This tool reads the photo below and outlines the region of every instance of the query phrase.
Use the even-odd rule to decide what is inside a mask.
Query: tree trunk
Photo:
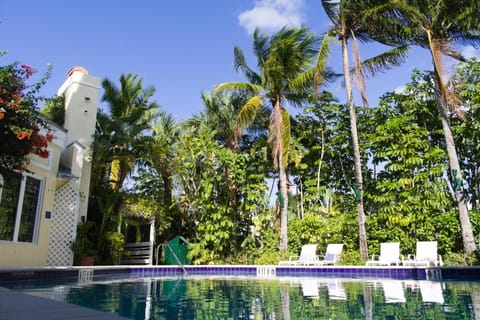
[[[286,172],[285,168],[281,165],[283,158],[281,154],[279,156],[279,161],[280,165],[279,170],[279,179],[280,195],[283,201],[280,201],[280,224],[281,222],[280,231],[280,252],[284,253],[287,252],[288,248],[288,200]]]
[[[472,227],[468,212],[467,199],[462,186],[462,176],[452,132],[450,127],[450,123],[446,112],[446,108],[441,101],[439,105],[447,151],[449,159],[449,163],[450,173],[452,176],[453,186],[458,209],[459,219],[461,227],[464,252],[469,255],[477,251],[477,248],[474,239]],[[453,177],[453,173],[457,174]]]
[[[288,248],[288,204],[287,181],[287,175],[283,157],[283,134],[282,130],[283,122],[283,117],[280,102],[280,97],[279,96],[274,104],[273,116],[272,120],[274,121],[272,128],[275,132],[274,134],[273,149],[274,159],[278,159],[277,167],[279,175],[279,195],[280,219],[280,236],[279,247],[281,253],[287,252]]]
[[[342,45],[343,65],[345,80],[345,84],[348,102],[352,142],[354,162],[354,167],[356,187],[358,191],[358,195],[356,192],[356,196],[359,230],[359,244],[361,257],[364,261],[368,260],[368,253],[367,238],[365,224],[365,216],[364,212],[362,191],[363,185],[360,151],[358,139],[356,115],[355,107],[353,99],[348,60],[347,39],[342,38]]]
[[[455,195],[455,199],[457,203],[460,224],[462,231],[462,238],[465,253],[470,255],[478,250],[475,243],[471,224],[468,212],[467,201],[465,193],[462,186],[462,175],[459,163],[452,131],[450,126],[450,122],[448,114],[448,99],[446,89],[442,80],[443,69],[440,54],[440,49],[432,38],[430,33],[428,33],[429,39],[430,52],[433,60],[434,72],[439,110],[441,117],[442,124],[449,162],[449,167]]]

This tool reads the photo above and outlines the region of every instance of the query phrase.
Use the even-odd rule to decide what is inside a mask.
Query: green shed
[[[164,260],[165,264],[170,265],[188,265],[191,263],[187,256],[188,252],[188,246],[189,242],[181,236],[176,236],[164,246]]]

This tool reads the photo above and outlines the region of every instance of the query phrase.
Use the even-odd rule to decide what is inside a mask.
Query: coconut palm
[[[172,160],[174,156],[174,150],[173,146],[176,142],[180,134],[180,127],[172,115],[163,112],[159,114],[158,121],[155,121],[152,126],[153,136],[153,140],[147,149],[147,153],[145,157],[151,166],[162,179],[164,191],[164,203],[166,208],[170,207],[172,203],[173,186],[172,179]]]
[[[403,0],[394,2],[397,9],[392,16],[396,16],[403,29],[390,33],[388,38],[399,43],[418,46],[429,51],[433,62],[433,68],[437,89],[438,103],[452,178],[452,184],[459,213],[459,220],[461,225],[463,244],[465,253],[470,254],[477,251],[467,207],[467,198],[462,186],[462,175],[450,122],[450,116],[462,116],[460,99],[454,95],[449,90],[446,80],[446,67],[442,59],[448,57],[461,61],[466,61],[459,50],[458,45],[472,45],[476,46],[480,44],[480,8],[478,0]]]
[[[388,14],[397,20],[384,29],[382,41],[390,44],[395,43],[404,45],[417,46],[427,49],[432,57],[439,108],[452,178],[452,185],[459,212],[459,218],[462,229],[462,236],[465,252],[469,254],[477,250],[474,240],[471,224],[468,214],[467,199],[462,186],[462,177],[452,131],[450,125],[450,116],[462,117],[461,100],[450,91],[446,82],[446,68],[442,59],[448,57],[461,61],[465,60],[458,49],[458,45],[478,45],[480,40],[479,29],[479,23],[480,9],[477,1],[471,0],[454,1],[450,0],[434,1],[425,0],[415,1],[406,0],[400,1],[393,0],[385,4],[377,13],[383,11],[382,15]]]
[[[267,110],[255,108],[249,110],[246,106],[250,96],[242,92],[232,92],[234,93],[220,92],[212,93],[202,92],[202,99],[205,109],[202,113],[191,118],[186,121],[185,126],[198,129],[204,126],[216,132],[216,139],[226,147],[235,152],[239,151],[239,144],[238,140],[247,128],[251,127],[254,120],[258,120],[264,118],[262,116],[267,114]]]
[[[287,210],[288,204],[286,167],[288,150],[286,141],[290,135],[289,127],[290,121],[288,112],[286,108],[288,105],[299,106],[306,102],[308,97],[312,92],[315,83],[320,83],[319,75],[321,75],[319,66],[323,67],[323,62],[315,64],[319,49],[321,39],[317,36],[308,32],[306,27],[300,28],[283,28],[271,36],[267,35],[255,30],[253,37],[253,52],[257,60],[258,72],[248,66],[244,55],[240,48],[235,47],[234,52],[235,58],[234,63],[236,70],[242,72],[249,82],[230,82],[217,85],[214,91],[233,91],[251,93],[252,97],[247,102],[237,118],[239,123],[248,122],[253,110],[257,110],[267,104],[272,108],[270,116],[269,139],[274,165],[278,172],[279,185],[280,218],[281,223],[280,232],[280,252],[286,252],[288,243],[287,234]]]
[[[365,70],[373,74],[379,71],[383,71],[402,62],[405,57],[407,46],[393,48],[362,63],[360,59],[358,47],[358,41],[376,41],[381,35],[375,26],[388,24],[387,18],[373,13],[373,9],[385,1],[359,0],[322,0],[322,6],[333,25],[327,34],[335,37],[340,41],[341,45],[345,86],[349,111],[350,124],[354,163],[355,181],[352,185],[355,195],[358,215],[359,233],[359,243],[361,256],[364,260],[368,259],[368,251],[362,190],[363,186],[362,168],[358,135],[355,105],[353,95],[349,58],[349,42],[351,42],[354,64],[354,79],[361,95],[364,105],[367,104],[365,89]]]
[[[111,150],[111,164],[110,173],[111,187],[116,190],[121,188],[126,177],[130,173],[134,171],[134,166],[137,159],[138,152],[146,143],[150,139],[146,134],[151,122],[155,117],[158,111],[158,106],[156,102],[151,102],[150,100],[155,92],[153,87],[142,88],[142,79],[135,75],[130,74],[124,75],[123,73],[120,77],[120,88],[107,78],[102,81],[104,92],[102,100],[108,103],[110,108],[108,120],[103,125],[103,135],[108,137]]]

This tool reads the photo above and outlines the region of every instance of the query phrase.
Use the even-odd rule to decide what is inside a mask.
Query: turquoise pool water
[[[366,280],[339,278],[286,278],[262,279],[247,277],[208,277],[188,276],[175,278],[145,278],[118,280],[88,281],[84,283],[46,283],[33,285],[25,283],[11,284],[7,287],[29,294],[71,303],[134,319],[310,319],[480,319],[480,282],[408,280]]]

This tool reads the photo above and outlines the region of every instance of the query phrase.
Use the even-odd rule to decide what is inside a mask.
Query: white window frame
[[[1,241],[5,241],[18,243],[35,244],[38,242],[39,229],[41,216],[41,210],[43,203],[45,184],[45,178],[32,174],[28,173],[24,173],[21,180],[18,201],[16,206],[15,225],[14,224],[13,239],[11,240],[6,240],[2,239]],[[18,241],[22,211],[24,203],[24,199],[27,176],[28,177],[38,180],[40,183],[36,209],[35,216],[35,221],[32,238],[31,242]],[[1,199],[3,191],[3,186],[4,178],[0,173],[0,206],[1,204]]]

